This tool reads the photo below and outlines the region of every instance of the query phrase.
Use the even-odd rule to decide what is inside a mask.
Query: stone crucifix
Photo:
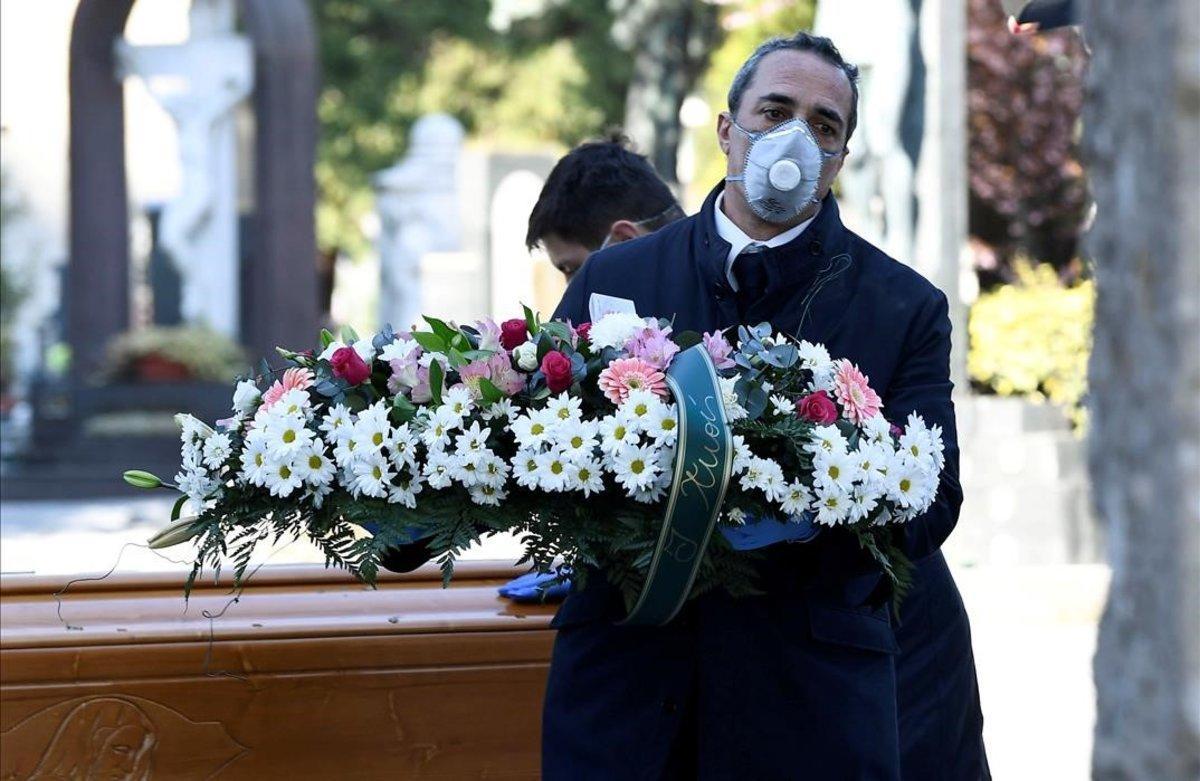
[[[186,44],[159,46],[134,46],[123,40],[116,42],[117,77],[139,77],[178,126],[182,181],[180,193],[163,208],[160,226],[161,241],[182,277],[182,316],[187,323],[204,323],[235,340],[239,335],[239,272],[235,108],[250,92],[254,83],[252,44],[245,37],[234,33],[235,0],[193,0],[189,12],[190,36]]]

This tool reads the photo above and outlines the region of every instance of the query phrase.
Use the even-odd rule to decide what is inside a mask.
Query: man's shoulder
[[[860,278],[870,287],[878,290],[890,298],[903,300],[915,307],[934,305],[945,298],[945,294],[934,284],[914,268],[892,257],[857,234],[847,230],[850,253],[861,269]]]
[[[635,270],[642,276],[656,264],[676,255],[681,244],[689,242],[691,238],[692,224],[696,216],[678,220],[650,234],[609,246],[590,255],[587,261],[589,278],[593,281],[622,279]]]

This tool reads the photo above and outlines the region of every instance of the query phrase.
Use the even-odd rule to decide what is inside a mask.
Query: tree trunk
[[[1098,293],[1090,382],[1089,462],[1097,514],[1106,527],[1113,582],[1101,623],[1094,670],[1098,696],[1092,776],[1102,781],[1131,779],[1182,780],[1200,778],[1200,257],[1200,24],[1200,4],[1192,0],[1165,0],[1136,8],[1120,0],[1087,0],[1083,15],[1092,57],[1084,119],[1084,141],[1098,217],[1086,243],[1095,262]]]
[[[661,177],[675,189],[677,182],[676,163],[681,134],[679,110],[705,69],[719,33],[717,5],[699,0],[628,0],[625,10],[617,15],[618,21],[613,37],[634,56],[633,72],[626,100],[625,131],[643,154],[647,155]]]

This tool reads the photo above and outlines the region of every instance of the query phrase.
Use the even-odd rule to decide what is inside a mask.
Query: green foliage
[[[119,336],[110,344],[104,372],[105,379],[132,379],[136,377],[136,364],[139,359],[154,356],[183,365],[193,379],[226,382],[246,370],[249,365],[242,349],[227,337],[205,326],[179,326],[165,327],[155,326],[128,332]]]
[[[14,342],[13,327],[17,313],[28,292],[23,284],[19,283],[14,272],[9,266],[9,253],[5,252],[0,263],[0,392],[6,391],[13,380],[13,360]],[[7,176],[0,171],[0,230],[11,225],[13,219],[21,214],[23,207],[16,197],[10,196]]]
[[[609,33],[612,17],[605,0],[571,0],[550,4],[534,18],[520,20],[503,34],[489,27],[490,0],[438,3],[385,0],[312,0],[319,36],[323,88],[317,105],[321,131],[316,172],[319,195],[317,223],[319,246],[358,255],[367,245],[359,225],[373,207],[370,176],[402,158],[411,126],[423,113],[447,112],[461,121],[474,140],[520,147],[574,144],[620,120],[631,65],[620,57]]]
[[[982,295],[971,309],[969,324],[970,348],[968,359],[968,374],[979,389],[1002,395],[1018,395],[1065,405],[1076,424],[1082,423],[1088,359],[1091,345],[1094,298],[1094,282],[1086,280],[1072,286],[1063,285],[1050,265],[1032,266],[1023,260],[1014,266],[1017,282]]]

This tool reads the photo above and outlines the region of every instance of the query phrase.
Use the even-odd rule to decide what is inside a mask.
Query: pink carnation
[[[880,397],[869,385],[867,377],[850,361],[844,359],[838,361],[834,381],[834,395],[842,407],[847,418],[856,426],[878,414],[882,405]]]
[[[631,391],[642,389],[648,390],[663,398],[669,396],[664,374],[653,366],[639,358],[624,358],[614,360],[599,374],[598,385],[608,399],[617,405],[625,401]]]
[[[262,409],[268,409],[273,405],[287,392],[293,390],[306,390],[313,385],[313,375],[309,370],[296,367],[285,371],[281,379],[276,381],[269,389],[262,394]]]
[[[654,368],[660,370],[666,370],[675,354],[679,352],[679,347],[669,338],[670,326],[664,329],[656,325],[650,325],[640,330],[626,343],[625,348],[630,356],[641,359]]]
[[[737,364],[730,358],[733,348],[720,330],[703,334],[703,344],[714,364],[715,368],[719,370],[732,368]]]

